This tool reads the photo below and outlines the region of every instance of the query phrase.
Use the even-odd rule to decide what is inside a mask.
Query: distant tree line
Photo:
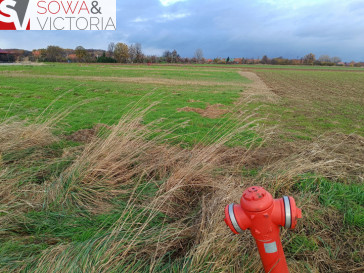
[[[178,54],[176,50],[171,51],[167,50],[164,52],[162,56],[150,55],[144,54],[141,43],[139,43],[128,45],[124,43],[115,43],[111,42],[108,46],[107,50],[86,49],[80,45],[74,49],[64,49],[58,46],[51,45],[44,49],[33,50],[29,59],[30,61],[51,62],[85,62],[90,63],[94,62],[105,63],[205,63],[205,59],[203,57],[203,53],[202,49],[197,49],[193,58],[183,58]]]
[[[364,67],[364,62],[356,62],[352,61],[348,63],[343,63],[340,57],[331,57],[327,55],[322,55],[317,59],[313,53],[310,53],[301,58],[291,59],[280,57],[273,58],[269,58],[265,55],[261,58],[233,58],[233,59],[229,57],[225,58],[217,57],[219,58],[210,59],[206,60],[206,63],[217,64],[258,64],[281,65],[305,65],[328,66],[343,66],[360,67]]]
[[[322,55],[318,60],[313,53],[310,53],[301,58],[294,59],[282,58],[284,57],[268,58],[266,54],[261,58],[236,58],[232,59],[228,56],[226,59],[220,58],[216,58],[212,60],[207,60],[208,63],[221,64],[259,64],[282,65],[323,65],[327,66],[334,65],[338,65],[342,62],[341,58],[337,57],[331,57],[327,55]]]
[[[143,52],[141,43],[137,43],[129,45],[120,42],[118,43],[110,42],[106,50],[100,49],[86,49],[82,46],[78,46],[74,49],[66,49],[53,45],[48,46],[47,48],[30,51],[16,49],[8,50],[12,53],[1,57],[0,61],[28,61],[51,62],[68,62],[91,63],[123,63],[127,64],[140,63],[166,63],[171,64],[175,63],[186,64],[256,64],[283,65],[311,65],[332,66],[336,65],[357,66],[364,66],[364,62],[355,62],[345,63],[338,57],[331,57],[328,55],[322,55],[317,59],[313,53],[309,53],[301,58],[291,59],[281,57],[269,58],[266,54],[261,58],[231,58],[229,57],[225,58],[217,57],[213,59],[205,59],[203,50],[199,48],[194,53],[192,58],[183,57],[175,50],[165,50],[161,56],[153,55],[147,55]]]
[[[33,49],[32,54],[29,58],[30,61],[49,62],[88,62],[92,63],[93,62],[97,62],[98,58],[102,57],[104,50],[90,49],[86,49],[80,45],[74,49],[65,49],[58,46],[51,45],[44,49],[40,49],[34,50]]]
[[[51,45],[46,48],[34,50],[30,52],[29,61],[50,62],[68,62],[91,63],[95,62],[104,63],[204,63],[203,53],[201,49],[196,51],[196,57],[192,58],[181,58],[176,50],[170,51],[168,50],[164,52],[162,56],[151,55],[147,55],[143,53],[141,44],[139,43],[128,45],[124,43],[109,43],[107,50],[86,49],[80,45],[74,49],[65,49],[58,46]]]
[[[337,65],[342,62],[341,58],[337,57],[331,57],[327,55],[323,55],[318,58],[320,59],[316,59],[316,56],[312,53],[310,53],[299,59],[288,59],[281,57],[270,59],[265,55],[261,60],[260,63],[262,64],[283,65],[295,65],[299,64],[306,65],[317,65],[330,66]]]

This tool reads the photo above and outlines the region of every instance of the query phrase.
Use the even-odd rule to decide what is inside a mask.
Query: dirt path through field
[[[191,80],[168,79],[164,78],[140,77],[126,77],[104,76],[83,76],[61,75],[46,75],[36,74],[24,73],[24,71],[13,71],[11,72],[5,71],[0,73],[0,75],[4,75],[8,77],[21,78],[36,78],[57,79],[61,79],[77,81],[86,81],[109,82],[121,82],[143,84],[150,84],[173,85],[182,85],[186,86],[190,85],[209,86],[240,86],[240,82],[223,82],[213,81]]]
[[[241,98],[244,100],[249,99],[256,100],[264,102],[276,103],[281,98],[271,90],[262,80],[258,75],[252,72],[246,71],[239,71],[238,73],[242,76],[249,79],[249,80],[253,82],[244,85],[245,88]]]

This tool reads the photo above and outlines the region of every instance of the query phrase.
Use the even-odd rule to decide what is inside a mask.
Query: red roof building
[[[242,58],[234,58],[233,62],[236,64],[242,64]]]
[[[13,62],[15,61],[15,57],[13,56],[12,52],[0,49],[0,62],[4,62],[8,63],[9,62]]]

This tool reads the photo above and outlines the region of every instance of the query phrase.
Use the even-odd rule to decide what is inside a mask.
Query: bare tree
[[[129,46],[129,54],[130,62],[133,63],[135,62],[136,56],[136,48],[134,44],[133,44]]]
[[[144,60],[144,55],[142,51],[142,47],[140,43],[136,43],[129,46],[129,57],[131,62],[134,63],[142,63]]]
[[[337,56],[330,58],[330,60],[331,62],[336,64],[342,61],[340,57],[335,57]]]
[[[168,50],[167,50],[163,53],[163,57],[164,59],[167,63],[171,63],[173,59],[172,58],[172,52],[171,52]]]
[[[264,55],[261,60],[261,63],[264,64],[268,64],[270,60],[268,59],[267,55]]]
[[[110,44],[109,42],[108,49],[108,53],[110,57],[113,57],[115,48],[115,44],[116,43],[112,42]]]
[[[194,57],[197,61],[199,63],[201,62],[204,56],[203,55],[203,50],[199,48],[199,49],[196,50],[194,56]]]
[[[327,63],[331,62],[331,59],[329,55],[321,55],[318,60],[323,63]]]
[[[310,54],[305,55],[303,59],[303,62],[306,64],[312,64],[314,63],[316,59],[314,54],[312,53],[308,53]]]
[[[142,63],[144,59],[144,55],[142,51],[142,47],[140,43],[136,43],[134,47],[135,47],[135,62],[140,63]]]
[[[179,62],[180,60],[180,56],[177,52],[176,50],[173,50],[171,54],[172,62],[175,63]]]

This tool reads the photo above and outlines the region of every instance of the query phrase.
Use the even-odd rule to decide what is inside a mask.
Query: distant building
[[[238,64],[242,64],[242,60],[243,62],[242,58],[234,58],[233,63]]]
[[[76,54],[69,54],[67,58],[70,62],[77,62],[78,58],[77,58]]]
[[[245,59],[245,63],[248,64],[259,64],[260,63],[260,59]]]
[[[292,65],[298,65],[302,64],[302,60],[300,59],[292,59],[291,61]]]
[[[14,57],[12,56],[11,52],[0,49],[0,62],[12,62],[14,61]]]

